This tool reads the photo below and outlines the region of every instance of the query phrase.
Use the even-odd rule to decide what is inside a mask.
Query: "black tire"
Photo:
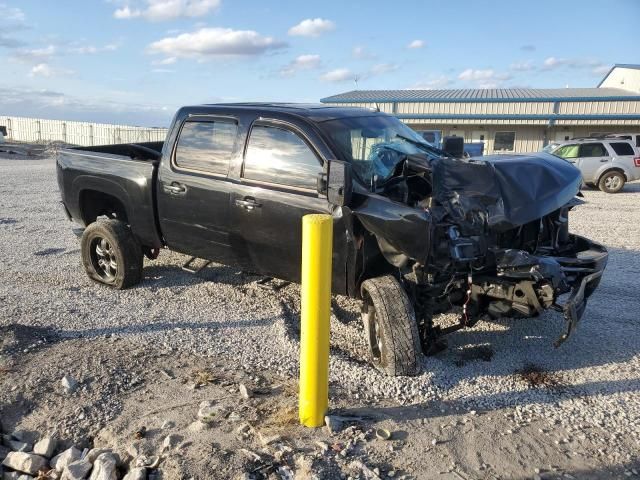
[[[88,276],[93,280],[116,289],[126,289],[139,283],[142,279],[143,259],[142,248],[130,229],[123,221],[112,220],[99,220],[89,225],[84,231],[81,241],[81,252],[83,265]]]
[[[413,307],[405,291],[398,281],[390,275],[372,278],[363,282],[361,287],[363,302],[362,317],[364,324],[372,363],[379,370],[391,376],[411,376],[419,373],[419,358],[422,356],[418,328]]]
[[[624,174],[618,171],[612,170],[603,174],[601,178],[599,179],[598,186],[600,190],[606,193],[617,193],[623,189],[626,180]]]

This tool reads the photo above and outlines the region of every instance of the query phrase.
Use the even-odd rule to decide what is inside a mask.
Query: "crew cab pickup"
[[[581,172],[564,159],[547,154],[457,159],[429,143],[397,119],[383,113],[363,109],[312,105],[255,103],[206,105],[180,108],[164,142],[69,148],[57,152],[58,182],[66,215],[82,225],[81,258],[90,279],[121,290],[141,282],[144,256],[154,260],[162,247],[247,271],[292,282],[300,282],[302,216],[311,213],[331,214],[334,220],[332,291],[362,300],[362,314],[372,362],[379,369],[392,375],[417,374],[422,353],[431,354],[444,348],[443,335],[489,317],[531,317],[551,308],[563,313],[566,324],[556,344],[565,340],[583,315],[587,300],[600,282],[608,257],[605,247],[568,231],[568,212],[580,203]],[[436,314],[449,311],[459,313],[458,325],[444,327],[433,321]]]

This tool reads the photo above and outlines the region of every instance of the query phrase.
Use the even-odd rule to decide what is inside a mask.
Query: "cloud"
[[[521,62],[516,62],[511,64],[510,67],[511,70],[520,72],[529,71],[535,70],[536,68],[532,61],[525,61]]]
[[[368,51],[365,47],[361,46],[355,46],[352,50],[352,57],[356,59],[362,59],[360,60],[368,59],[372,59],[376,58],[376,55]]]
[[[151,63],[154,65],[171,65],[176,63],[177,59],[176,57],[168,57],[163,59],[154,61]]]
[[[140,7],[133,7],[128,2],[122,7],[115,10],[113,16],[117,19],[121,19],[125,20],[137,18],[142,18],[152,21],[163,21],[186,17],[200,17],[205,15],[218,9],[221,2],[220,0],[145,0],[144,6]],[[135,5],[141,5],[138,1]]]
[[[26,49],[20,49],[14,52],[11,57],[12,60],[22,63],[36,63],[36,64],[48,62],[51,58],[58,53],[58,48],[54,45],[50,44],[45,47]]]
[[[532,52],[536,50],[536,48],[535,46],[530,44],[525,44],[527,45],[523,45],[519,48],[523,51],[528,52]]]
[[[594,75],[603,75],[607,74],[610,70],[611,69],[611,65],[602,64],[593,68],[591,71]]]
[[[121,46],[118,44],[109,44],[102,46],[97,47],[92,45],[83,46],[79,47],[73,47],[69,49],[69,53],[85,55],[90,54],[95,54],[103,52],[112,51],[116,51]]]
[[[444,75],[434,77],[421,81],[417,82],[408,88],[411,89],[415,89],[426,90],[441,89],[447,87],[453,83],[452,79]]]
[[[288,30],[288,35],[293,36],[318,37],[323,34],[331,31],[335,29],[335,23],[329,20],[320,18],[316,18],[314,19],[306,19],[302,21]]]
[[[408,50],[409,49],[419,49],[425,47],[425,43],[423,40],[417,39],[412,41],[407,45]]]
[[[263,36],[253,30],[235,30],[227,28],[202,28],[192,33],[185,33],[172,37],[167,37],[152,43],[148,46],[147,51],[152,54],[163,54],[170,57],[183,58],[193,58],[201,61],[218,58],[237,58],[261,55],[269,51],[282,49],[287,44],[271,37]]]
[[[373,66],[369,71],[369,75],[380,75],[391,72],[395,71],[400,67],[396,64],[386,63],[382,63]]]
[[[574,69],[592,69],[603,66],[602,62],[592,59],[568,58],[556,57],[552,56],[546,58],[543,63],[542,68],[544,70],[552,70],[564,67]]]
[[[0,2],[0,48],[14,49],[24,47],[27,43],[10,35],[10,33],[13,33],[30,28],[25,24],[26,17],[23,11],[19,8],[15,7],[11,7],[4,3]]]
[[[11,7],[4,3],[0,3],[0,18],[3,22],[12,23],[16,23],[21,24],[25,22],[26,17],[23,11],[19,8],[15,7]]]
[[[320,55],[314,54],[305,54],[297,57],[292,61],[280,70],[280,75],[289,77],[295,75],[298,71],[315,69],[320,67],[321,61]]]
[[[49,65],[47,64],[42,63],[37,65],[32,68],[30,74],[29,72],[29,76],[33,77],[37,76],[50,77],[53,75],[53,71]]]
[[[0,34],[0,47],[11,49],[23,47],[27,44],[21,40],[6,36],[7,35]]]
[[[43,77],[47,78],[57,76],[61,76],[73,74],[74,72],[71,70],[56,68],[51,67],[48,63],[41,63],[34,66],[29,73],[29,77]]]
[[[352,80],[357,76],[348,69],[346,68],[341,68],[332,70],[321,75],[320,80],[327,82],[342,82]]]
[[[113,98],[104,98],[99,96],[77,97],[57,91],[9,86],[4,86],[0,98],[0,111],[7,115],[17,115],[38,118],[48,118],[83,121],[92,121],[130,125],[156,125],[168,126],[175,108],[171,105],[156,105],[149,103],[137,103],[138,92],[124,93],[116,96],[123,97],[119,100]]]
[[[465,70],[458,75],[458,79],[467,82],[473,83],[476,88],[497,88],[501,86],[504,81],[510,80],[513,77],[507,73],[500,73],[496,72],[492,69],[472,69],[470,68]]]

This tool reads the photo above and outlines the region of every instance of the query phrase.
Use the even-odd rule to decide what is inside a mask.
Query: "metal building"
[[[551,141],[560,141],[573,137],[612,132],[640,132],[640,65],[615,65],[596,88],[520,89],[379,90],[355,90],[321,99],[322,103],[338,105],[376,108],[394,115],[421,133],[428,140],[437,141],[443,136],[451,135],[464,136],[466,142],[484,142],[484,154],[490,153],[527,152],[538,151]]]

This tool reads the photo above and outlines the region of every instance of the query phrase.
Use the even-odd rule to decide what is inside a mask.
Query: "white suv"
[[[585,184],[592,187],[596,187],[607,193],[616,193],[621,190],[626,182],[640,180],[640,154],[629,140],[610,138],[592,139],[587,138],[583,139],[574,139],[559,143],[547,149],[548,152],[565,159],[574,164],[580,169]]]

